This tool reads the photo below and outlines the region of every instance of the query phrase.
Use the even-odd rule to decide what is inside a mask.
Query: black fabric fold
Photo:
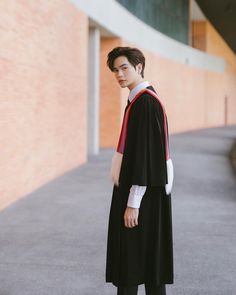
[[[121,168],[119,182],[121,186],[133,185],[148,186],[146,185],[157,186],[164,186],[167,182],[167,172],[165,154],[164,118],[161,104],[156,99],[156,98],[147,93],[144,93],[135,101],[130,112],[127,135]],[[150,87],[150,89],[154,91],[154,89]]]

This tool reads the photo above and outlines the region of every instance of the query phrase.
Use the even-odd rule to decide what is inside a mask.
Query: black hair
[[[145,58],[143,54],[140,50],[136,48],[126,47],[117,47],[115,48],[109,52],[107,60],[107,65],[112,72],[114,71],[114,63],[115,59],[121,56],[125,56],[128,60],[133,66],[136,70],[136,66],[140,63],[142,64],[142,69],[141,74],[142,78],[144,78]]]

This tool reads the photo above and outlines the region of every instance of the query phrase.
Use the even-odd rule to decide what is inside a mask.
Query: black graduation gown
[[[116,286],[131,286],[145,283],[157,285],[173,283],[173,250],[172,227],[171,194],[166,195],[164,186],[167,182],[167,173],[165,155],[165,146],[163,116],[160,103],[154,97],[147,93],[143,93],[134,103],[130,112],[126,141],[120,173],[119,186],[113,186],[113,191],[109,217],[107,244],[106,271],[106,282],[111,282]],[[140,204],[138,222],[138,226],[131,228],[124,227],[124,213],[126,208],[131,185],[135,185],[148,186]],[[154,91],[153,86],[146,87]]]

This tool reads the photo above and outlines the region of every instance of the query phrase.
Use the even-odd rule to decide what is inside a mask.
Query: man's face
[[[141,76],[140,74],[142,69],[142,65],[138,64],[135,69],[133,65],[128,61],[127,57],[123,56],[120,56],[114,60],[113,71],[118,82],[121,87],[124,88],[126,87],[131,88],[136,85],[136,83],[140,80]]]

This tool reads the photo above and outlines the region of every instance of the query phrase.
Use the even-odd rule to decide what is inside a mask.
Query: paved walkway
[[[60,177],[21,199],[4,210],[0,212],[0,295],[115,295],[115,288],[110,284],[104,283],[104,277],[107,225],[110,203],[112,186],[109,179],[110,160],[113,154],[113,150],[102,150],[98,157],[91,157],[87,164]],[[175,184],[172,196],[175,271],[175,285],[167,285],[167,295],[236,295],[236,179],[227,156],[229,150],[236,136],[236,125],[226,128],[218,128],[173,135],[170,138],[172,156],[175,166]],[[143,285],[139,289],[139,295],[144,295]]]

